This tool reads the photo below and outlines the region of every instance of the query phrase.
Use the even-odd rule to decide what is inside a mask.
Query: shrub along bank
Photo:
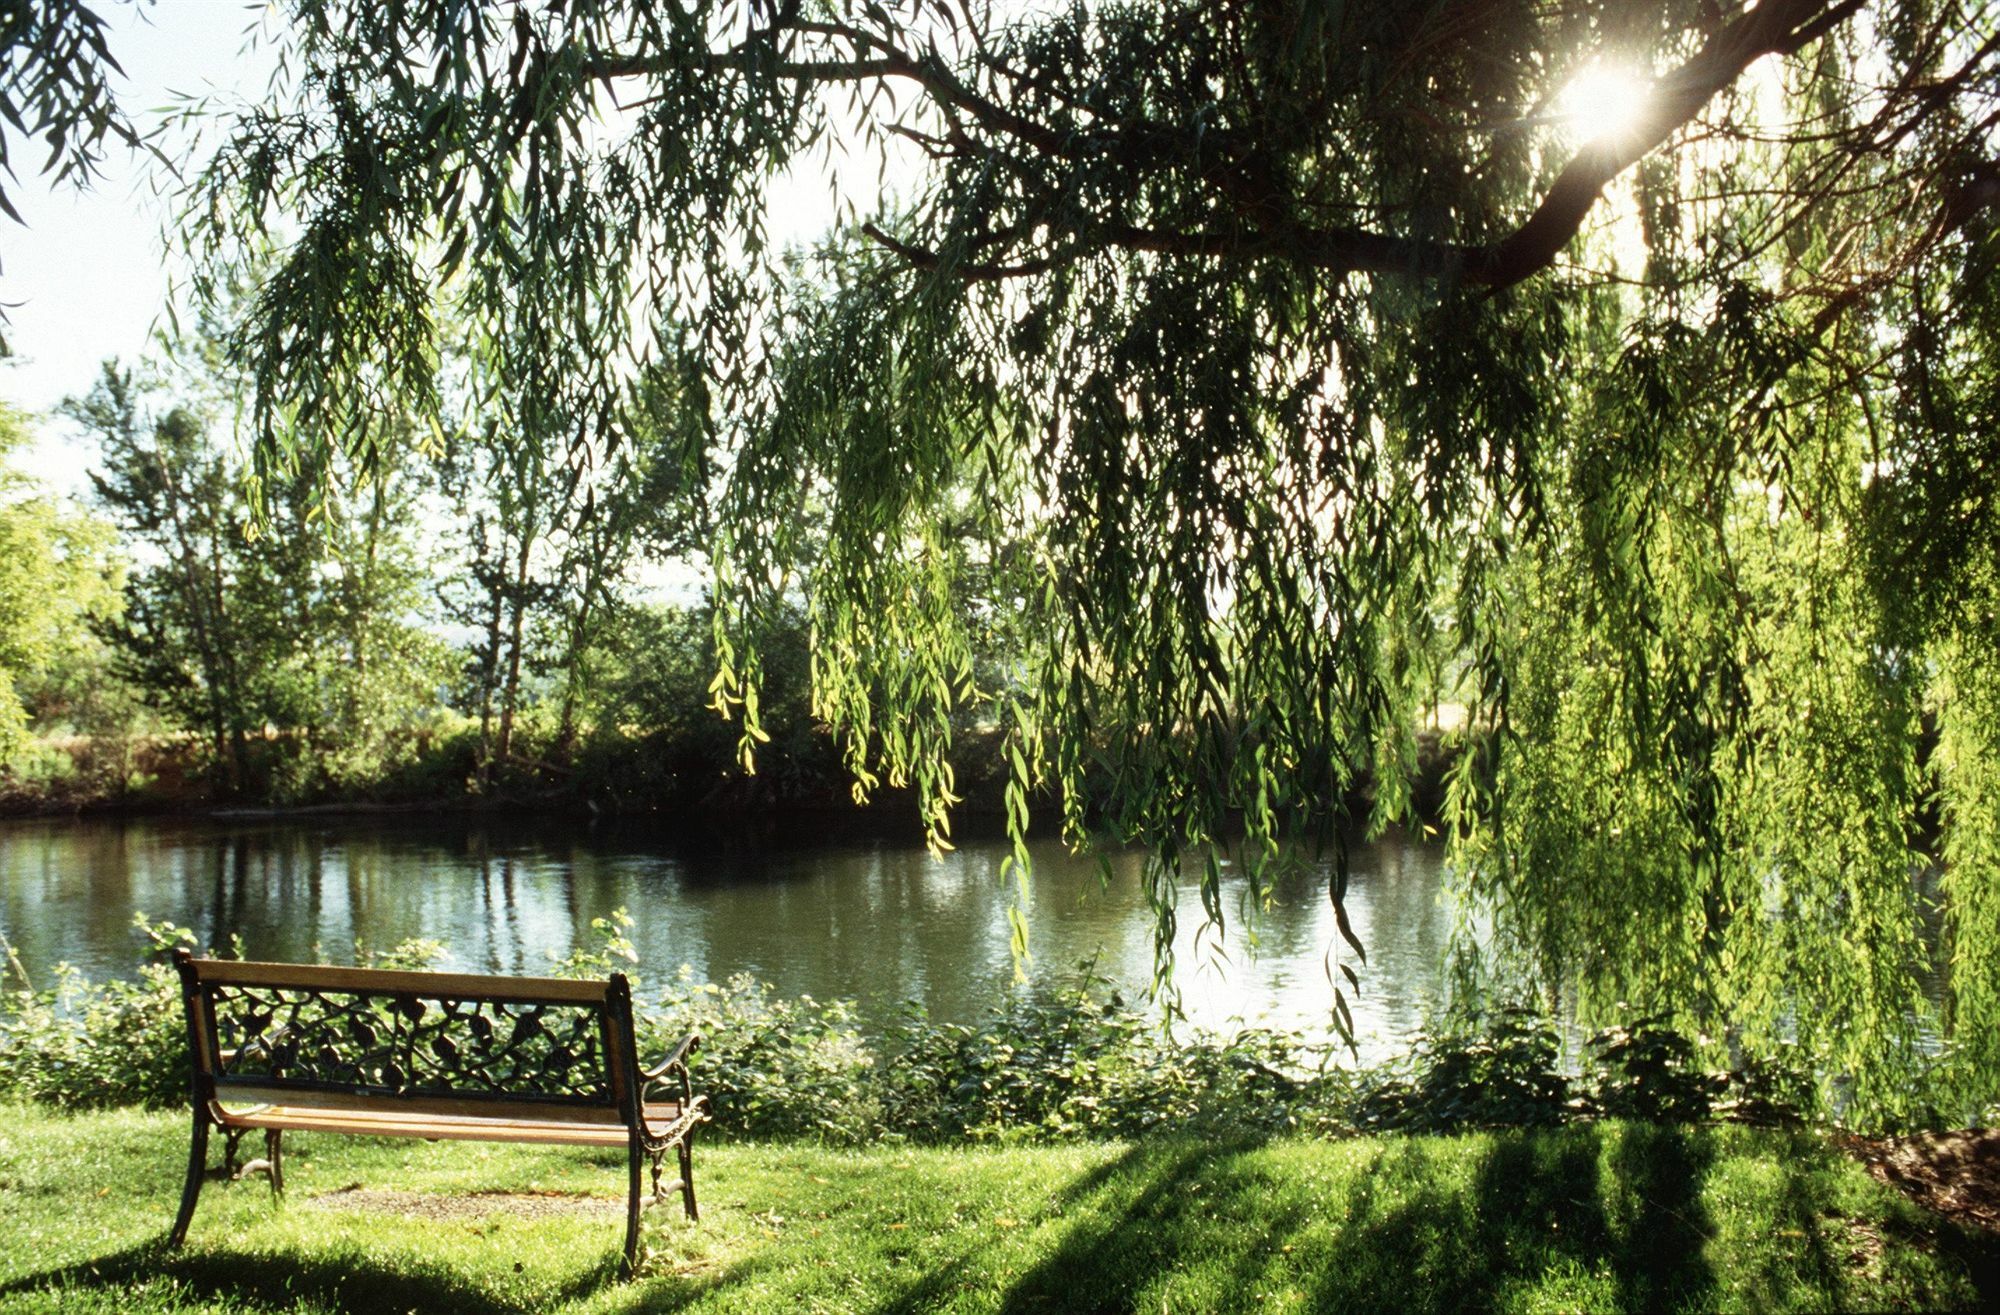
[[[715,1105],[719,1135],[738,1138],[805,1138],[829,1144],[1047,1142],[1189,1133],[1219,1136],[1551,1126],[1606,1117],[1689,1123],[1715,1117],[1767,1125],[1809,1122],[1819,1115],[1811,1081],[1777,1061],[1745,1062],[1726,1072],[1703,1069],[1690,1042],[1658,1020],[1640,1020],[1592,1038],[1574,1066],[1565,1064],[1554,1025],[1527,1011],[1505,1010],[1444,1025],[1402,1061],[1371,1069],[1347,1067],[1343,1051],[1292,1032],[1263,1029],[1165,1036],[1152,1017],[1126,1006],[1107,983],[1084,972],[1067,987],[1007,992],[977,1024],[940,1023],[913,1011],[886,1027],[864,1031],[850,1002],[782,997],[749,976],[708,984],[687,977],[637,986],[641,1051],[663,1053],[690,1030],[705,1035],[695,1077]],[[72,1109],[178,1105],[186,1095],[185,1039],[177,981],[158,953],[190,939],[185,930],[141,920],[138,925],[156,952],[134,981],[90,982],[68,969],[53,987],[0,994],[0,1096]],[[560,972],[597,977],[631,964],[620,922],[599,919],[596,942],[556,966]],[[406,967],[427,965],[443,953],[437,942],[410,942],[369,961]]]

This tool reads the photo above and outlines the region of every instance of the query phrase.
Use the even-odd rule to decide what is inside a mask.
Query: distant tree
[[[578,712],[591,700],[585,685],[587,660],[609,622],[635,567],[686,551],[703,528],[699,443],[690,443],[679,427],[706,422],[706,403],[685,397],[690,381],[666,369],[650,370],[621,401],[617,434],[585,437],[565,453],[552,452],[491,415],[492,399],[473,361],[459,405],[464,409],[439,468],[463,562],[440,583],[452,618],[471,631],[469,675],[471,702],[481,722],[480,772],[485,778],[515,755],[515,725],[529,694],[529,678],[543,676],[550,685],[555,713],[553,752],[562,757],[576,737]]]
[[[100,468],[91,475],[98,499],[133,549],[123,623],[114,633],[127,677],[172,718],[209,736],[226,788],[239,791],[258,784],[249,753],[249,737],[269,727],[304,737],[293,780],[270,783],[283,792],[377,766],[390,736],[439,705],[445,646],[422,624],[428,577],[412,510],[415,488],[398,474],[395,439],[385,436],[372,479],[333,502],[324,497],[325,473],[302,467],[265,482],[253,506],[248,466],[215,431],[215,403],[198,384],[158,405],[165,386],[110,363],[88,395],[65,402],[64,413],[97,440]]]
[[[27,737],[30,711],[21,697],[31,689],[45,687],[60,669],[88,660],[94,644],[92,627],[110,622],[118,616],[120,565],[109,526],[52,494],[20,469],[22,450],[30,441],[21,414],[0,404],[0,765],[11,764]]]
[[[762,725],[768,738],[759,745],[753,778],[742,769],[738,729],[717,712],[710,689],[714,674],[714,612],[706,601],[685,605],[625,599],[607,611],[597,640],[585,658],[586,758],[594,750],[619,775],[605,784],[626,796],[622,802],[664,801],[684,806],[708,804],[716,799],[779,801],[838,797],[846,782],[841,756],[812,713],[806,617],[795,607],[759,639],[764,666]]]
[[[407,416],[383,418],[368,477],[361,481],[306,466],[267,475],[260,487],[259,512],[243,550],[255,569],[244,571],[242,597],[252,632],[273,637],[263,677],[276,724],[301,731],[308,754],[296,770],[297,787],[374,783],[408,749],[407,739],[442,716],[451,660],[449,646],[436,631],[432,580],[444,557],[435,541],[432,470],[418,458],[415,433]],[[242,481],[248,472],[239,464],[233,474]]]
[[[108,362],[89,394],[65,402],[63,412],[92,435],[99,447],[101,469],[91,476],[98,500],[128,541],[156,559],[128,575],[126,611],[117,637],[126,673],[170,718],[205,731],[230,788],[241,788],[249,776],[246,737],[266,719],[250,688],[254,656],[240,620],[237,576],[249,512],[221,457],[211,446],[201,415],[184,406],[156,415],[146,408],[145,392],[132,371]]]
[[[556,742],[564,752],[574,737],[579,709],[588,696],[588,656],[605,636],[634,567],[679,558],[699,545],[706,530],[706,509],[702,501],[705,457],[700,445],[708,417],[706,394],[698,374],[668,366],[648,370],[633,389],[628,404],[630,434],[623,442],[607,443],[570,487],[570,513],[562,551],[553,575],[555,669],[560,687]]]

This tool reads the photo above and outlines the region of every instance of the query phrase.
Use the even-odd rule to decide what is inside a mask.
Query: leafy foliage
[[[661,992],[658,1013],[648,1010],[642,1046],[661,1053],[689,1032],[700,1032],[705,1040],[695,1068],[703,1090],[710,1092],[724,1130],[753,1136],[814,1137],[839,1142],[863,1141],[874,1130],[877,1117],[872,1088],[879,1059],[860,1040],[851,1003],[777,998],[769,987],[743,974],[721,985],[682,978]]]
[[[117,616],[120,569],[107,525],[49,493],[19,468],[27,438],[19,413],[0,405],[0,770],[22,767],[30,714],[44,709],[27,705],[49,702],[66,669],[86,659],[94,646],[93,627]]]
[[[78,0],[23,0],[0,11],[0,167],[10,180],[17,175],[9,148],[19,145],[17,134],[37,139],[49,152],[40,169],[62,183],[81,187],[96,176],[107,138],[138,146],[142,140],[117,103],[111,78],[122,72],[109,48],[104,18]],[[19,223],[20,217],[0,188],[0,209]]]
[[[697,982],[686,968],[663,986],[635,985],[641,1055],[666,1053],[691,1031],[704,1037],[693,1066],[724,1135],[862,1144],[883,1140],[1000,1143],[1397,1129],[1426,1131],[1545,1126],[1596,1116],[1688,1123],[1722,1113],[1751,1122],[1790,1123],[1810,1115],[1811,1075],[1772,1055],[1724,1077],[1699,1069],[1690,1042],[1652,1018],[1594,1039],[1595,1067],[1581,1076],[1563,1072],[1555,1028],[1522,1008],[1457,1020],[1408,1059],[1372,1072],[1339,1068],[1330,1049],[1295,1033],[1260,1029],[1169,1037],[1154,1017],[1129,1008],[1086,963],[1073,982],[1046,990],[1009,990],[977,1024],[939,1024],[912,1010],[887,1027],[865,1030],[852,1002],[783,997],[744,973],[724,983]],[[185,1037],[177,978],[158,960],[193,934],[138,917],[134,925],[153,953],[137,980],[91,984],[66,965],[54,990],[34,991],[27,982],[0,998],[0,1092],[71,1108],[131,1103],[170,1105],[186,1099]],[[554,970],[561,975],[595,977],[634,968],[623,909],[599,920]],[[445,952],[436,941],[410,941],[381,953],[357,946],[356,961],[379,967],[429,969]]]
[[[428,580],[412,517],[416,496],[407,475],[387,467],[320,523],[312,476],[302,473],[262,490],[260,519],[242,466],[221,429],[227,403],[207,393],[227,381],[197,371],[174,399],[167,379],[146,378],[111,363],[90,393],[67,403],[64,412],[98,440],[102,470],[92,475],[98,500],[142,557],[125,581],[125,614],[109,631],[128,679],[177,723],[202,728],[230,788],[289,798],[383,773],[398,746],[399,732],[435,713],[445,648],[412,615]],[[276,733],[282,749],[253,763],[250,742]]]
[[[505,427],[505,416],[493,414],[484,357],[476,343],[461,349],[452,361],[468,375],[449,396],[461,412],[451,425],[439,481],[463,566],[439,582],[447,618],[475,633],[467,654],[467,703],[477,711],[481,730],[479,782],[484,790],[519,757],[514,741],[517,720],[530,704],[531,682],[538,676],[550,681],[557,710],[551,755],[565,760],[599,694],[605,649],[616,647],[634,566],[687,550],[700,523],[699,509],[687,495],[692,457],[675,429],[696,406],[683,395],[687,382],[655,369],[635,389],[623,441],[579,437],[571,454],[581,465],[561,463],[529,434]]]
[[[89,1108],[136,1103],[158,1107],[185,1101],[189,1087],[186,1027],[178,976],[164,958],[174,949],[194,942],[193,933],[166,921],[155,925],[140,915],[133,926],[151,951],[136,979],[93,983],[67,962],[58,966],[55,986],[36,992],[11,947],[7,947],[8,968],[19,978],[18,988],[8,990],[0,1014],[0,1090],[66,1108]]]
[[[1402,1081],[1393,1076],[1367,1093],[1360,1107],[1363,1126],[1432,1129],[1441,1127],[1552,1126],[1588,1105],[1572,1102],[1571,1083],[1559,1069],[1560,1040],[1551,1022],[1522,1008],[1501,1010],[1485,1027],[1456,1028],[1419,1043],[1416,1076]]]
[[[1693,1043],[1667,1026],[1663,1018],[1647,1018],[1597,1034],[1587,1045],[1603,1076],[1598,1085],[1595,1104],[1608,1117],[1644,1119],[1655,1122],[1694,1122],[1709,1116],[1714,1100],[1725,1091],[1728,1079],[1699,1070]]]

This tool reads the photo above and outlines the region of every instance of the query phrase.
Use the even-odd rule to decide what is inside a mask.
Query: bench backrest
[[[492,1117],[630,1124],[636,1117],[637,1070],[629,983],[621,973],[602,981],[398,971],[195,958],[183,951],[174,956],[182,979],[197,1101],[278,1103]]]

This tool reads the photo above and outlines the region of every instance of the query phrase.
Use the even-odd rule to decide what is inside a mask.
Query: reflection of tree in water
[[[701,981],[750,971],[784,994],[855,998],[866,1017],[887,1018],[912,998],[939,1020],[975,1018],[1015,976],[1005,916],[1016,889],[997,874],[1005,846],[971,842],[945,857],[884,845],[772,850],[692,845],[655,834],[355,820],[191,828],[166,822],[95,822],[17,828],[0,838],[0,910],[31,968],[68,957],[96,977],[130,973],[136,959],[128,925],[133,909],[183,924],[222,947],[237,933],[253,958],[346,958],[357,941],[378,952],[414,936],[445,941],[456,964],[485,971],[538,973],[588,935],[590,920],[629,908],[642,978],[665,982],[685,963]],[[1196,1022],[1219,1027],[1238,1017],[1317,1027],[1331,999],[1320,957],[1335,937],[1321,873],[1308,869],[1274,890],[1252,954],[1232,895],[1224,976],[1204,972],[1190,947],[1199,912],[1191,883],[1185,891],[1181,972],[1185,1003]],[[1110,883],[1101,882],[1096,858],[1038,841],[1028,909],[1035,981],[1072,980],[1078,961],[1091,960],[1136,1002],[1150,976],[1152,923],[1140,893],[1137,855],[1112,852]],[[1358,1008],[1364,1030],[1391,1035],[1412,1025],[1435,975],[1444,933],[1435,858],[1395,839],[1356,848],[1350,902],[1372,951]]]

